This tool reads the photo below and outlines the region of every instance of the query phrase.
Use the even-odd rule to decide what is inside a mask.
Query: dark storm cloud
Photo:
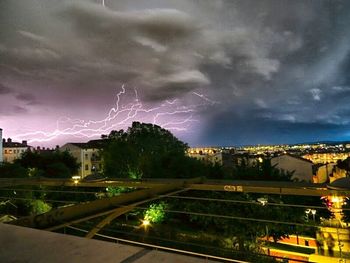
[[[231,114],[231,119],[223,117],[223,115],[212,120],[212,125],[207,130],[206,137],[201,139],[206,141],[208,145],[230,145],[234,144],[239,145],[268,144],[277,144],[303,142],[311,142],[319,140],[331,140],[335,138],[342,139],[345,137],[344,130],[348,130],[349,126],[345,125],[329,123],[320,123],[316,121],[312,122],[293,122],[286,120],[279,120],[255,117],[253,116],[238,116],[234,114]]]
[[[290,50],[298,48],[300,40],[290,32],[275,33],[268,29],[262,32],[257,29],[240,26],[219,30],[186,12],[187,3],[183,2],[183,11],[172,8],[158,8],[135,11],[118,11],[104,8],[100,5],[84,2],[78,2],[58,8],[48,8],[47,13],[52,16],[48,22],[46,30],[35,28],[24,29],[20,26],[10,33],[15,44],[2,43],[0,49],[7,66],[15,69],[33,79],[48,79],[53,81],[67,78],[64,86],[73,86],[77,78],[86,80],[100,76],[144,87],[146,98],[159,100],[183,95],[200,86],[208,86],[211,82],[206,71],[201,70],[201,65],[213,65],[239,70],[243,74],[254,74],[269,80],[273,73],[279,70],[280,61],[269,57],[270,46],[261,36],[268,35],[269,41],[279,47],[283,46]],[[47,31],[55,27],[55,35]],[[41,18],[44,22],[47,18],[44,14]],[[63,29],[64,25],[72,30]]]
[[[208,85],[210,81],[207,76],[206,72],[200,70],[200,66],[211,64],[223,67],[240,67],[242,72],[252,72],[269,80],[272,73],[277,71],[279,66],[278,60],[268,58],[264,48],[258,48],[261,36],[257,31],[243,28],[227,29],[217,31],[203,24],[198,18],[194,18],[185,12],[173,9],[148,9],[140,11],[124,12],[113,11],[97,5],[89,5],[85,3],[67,7],[63,14],[73,21],[77,33],[89,47],[90,51],[100,59],[104,59],[106,63],[96,64],[104,71],[116,72],[123,70],[130,73],[131,81],[146,87],[144,91],[148,99],[161,99],[183,95],[199,86]],[[281,35],[276,35],[271,32],[264,32],[276,38],[274,42],[284,46],[288,43],[296,42],[292,33],[288,32]],[[120,65],[114,69],[103,69],[115,65]],[[298,44],[294,46],[288,44],[290,49],[297,48]]]
[[[327,128],[337,137],[350,121],[348,101],[350,90],[350,48],[349,44],[350,2],[345,0],[328,1],[246,0],[185,0],[171,1],[151,0],[107,1],[104,8],[98,1],[20,0],[15,1],[3,0],[0,4],[0,78],[11,87],[16,87],[15,91],[0,88],[0,94],[9,95],[33,109],[41,110],[44,104],[56,106],[55,111],[69,109],[75,112],[83,107],[99,110],[100,106],[110,103],[109,99],[115,95],[115,89],[125,82],[130,87],[137,87],[141,97],[151,103],[157,103],[170,98],[182,98],[190,104],[189,95],[198,90],[217,103],[197,114],[203,128],[202,141],[206,141],[217,132],[227,141],[234,136],[246,140],[237,130],[248,136],[264,139],[274,135],[288,138],[282,134],[289,134],[296,139],[304,133],[326,135]],[[265,135],[261,135],[260,127],[264,127]],[[229,127],[226,134],[220,127]],[[319,130],[313,132],[309,126]]]

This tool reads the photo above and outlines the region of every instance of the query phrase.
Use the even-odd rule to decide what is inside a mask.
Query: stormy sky
[[[84,141],[128,126],[132,121],[151,122],[169,129],[192,146],[290,143],[323,140],[346,140],[350,138],[350,2],[346,0],[321,0],[317,1],[291,0],[93,0],[1,0],[0,5],[0,125],[5,137],[28,141],[33,145],[53,145],[71,141]]]

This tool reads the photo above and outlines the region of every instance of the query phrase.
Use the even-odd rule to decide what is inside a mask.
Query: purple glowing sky
[[[221,145],[292,142],[327,139],[349,139],[350,108],[347,101],[350,96],[349,16],[350,4],[347,0],[328,1],[240,0],[180,0],[174,1],[152,0],[105,0],[105,6],[98,0],[85,1],[65,0],[2,0],[0,4],[0,126],[4,131],[4,136],[19,140],[26,139],[33,145],[51,146],[69,141],[86,141],[88,137],[97,138],[113,129],[125,128],[133,121],[153,122],[171,130],[179,137],[192,145]]]

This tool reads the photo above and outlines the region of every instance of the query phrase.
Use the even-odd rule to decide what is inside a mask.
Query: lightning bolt
[[[216,104],[220,104],[218,103],[220,102],[212,100],[208,98],[208,97],[203,94],[201,94],[197,92],[192,92],[192,94],[197,96],[206,101],[210,104],[212,105]]]
[[[24,133],[13,136],[14,139],[19,140],[25,139],[30,143],[37,143],[48,142],[62,136],[69,136],[81,138],[94,138],[99,137],[103,134],[108,134],[111,130],[124,129],[129,126],[134,121],[139,121],[151,123],[172,131],[185,132],[191,128],[192,124],[199,121],[195,117],[196,113],[203,108],[217,103],[204,95],[196,92],[191,93],[194,103],[186,106],[180,99],[166,100],[155,106],[151,107],[144,105],[140,99],[136,89],[126,89],[125,85],[122,86],[115,96],[115,104],[108,111],[103,119],[97,120],[83,120],[64,116],[59,118],[56,122],[56,128],[52,131],[36,131]],[[131,96],[131,100],[126,103],[123,102]]]

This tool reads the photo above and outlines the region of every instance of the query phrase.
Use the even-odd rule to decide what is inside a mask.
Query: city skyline
[[[5,137],[11,137],[17,141],[26,140],[33,145],[53,146],[69,141],[88,141],[113,130],[125,129],[134,121],[154,123],[170,130],[178,137],[192,146],[297,143],[328,140],[337,141],[350,140],[350,108],[347,101],[350,96],[350,79],[348,75],[350,64],[350,30],[347,26],[350,19],[350,3],[344,0],[315,2],[270,0],[258,1],[227,0],[209,1],[184,0],[180,1],[92,1],[4,0],[0,4],[0,125]]]

